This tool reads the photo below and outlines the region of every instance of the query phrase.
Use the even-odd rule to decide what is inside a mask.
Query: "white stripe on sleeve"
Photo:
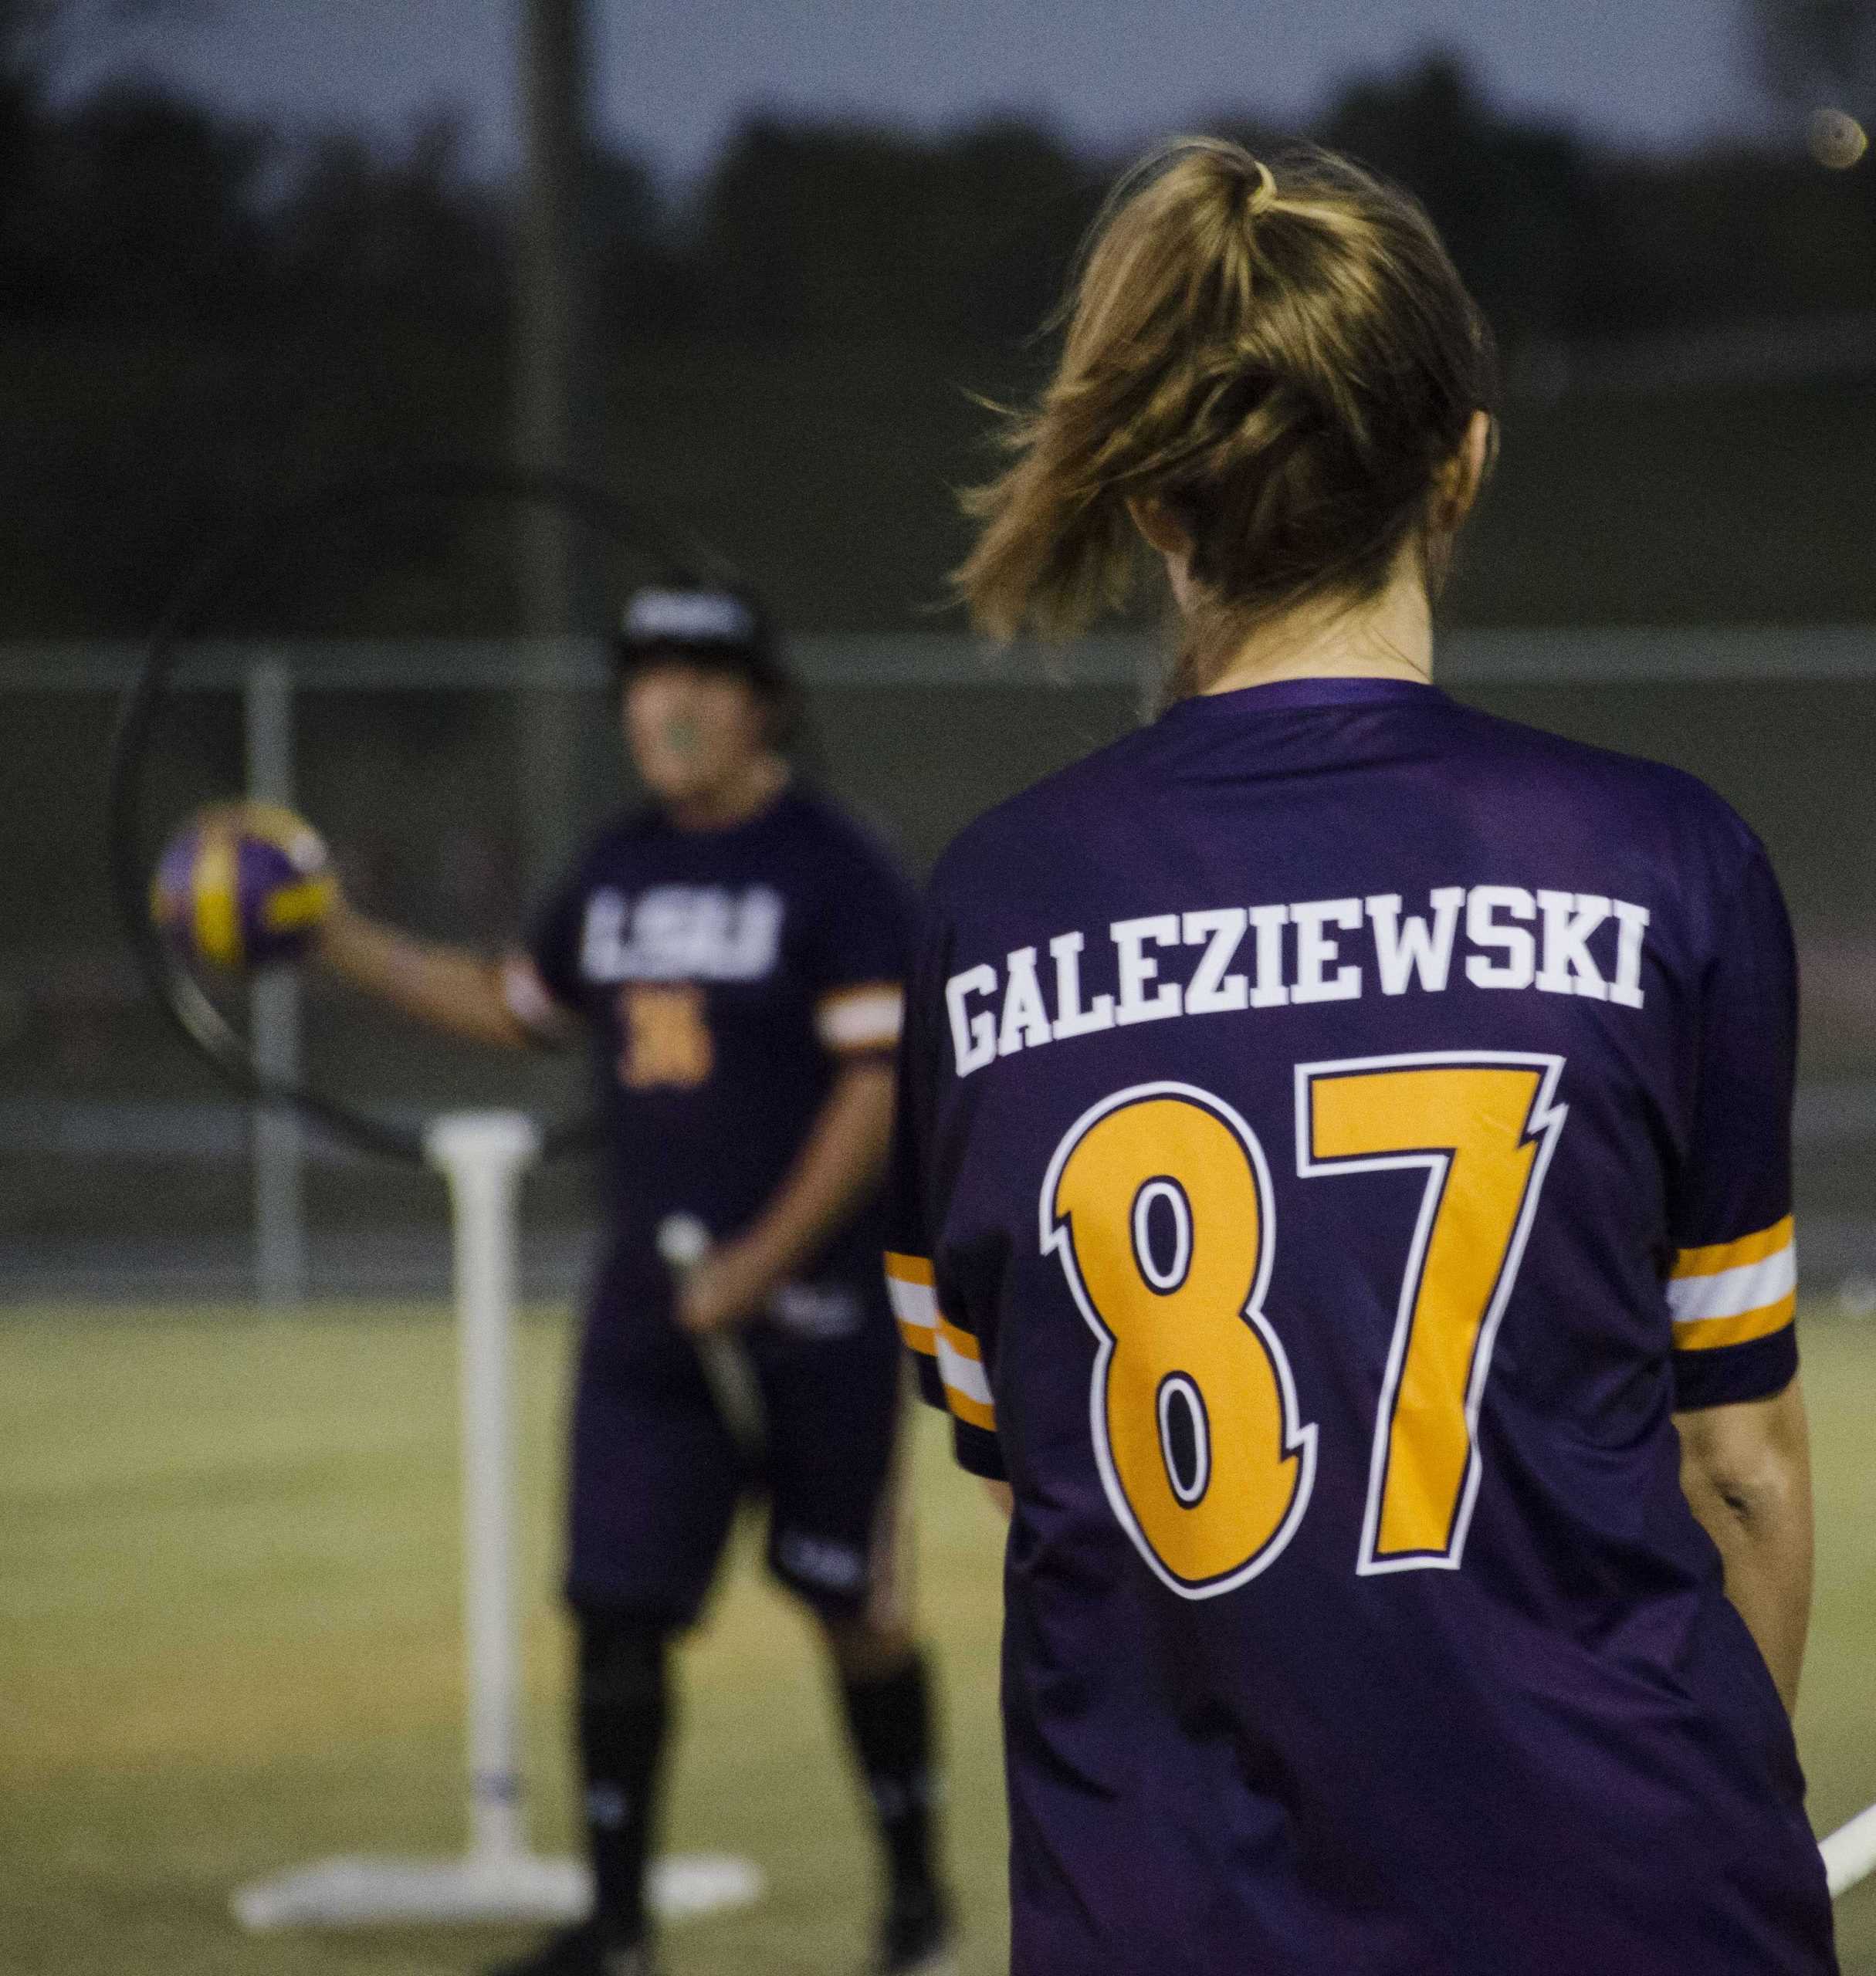
[[[983,1364],[958,1351],[940,1331],[936,1337],[936,1355],[940,1374],[946,1388],[987,1409],[994,1405]]]
[[[937,1331],[938,1316],[935,1288],[929,1284],[911,1282],[889,1273],[887,1281],[889,1297],[895,1316],[902,1327],[935,1338]]]
[[[892,1047],[898,1042],[902,1025],[904,1001],[903,992],[892,986],[829,996],[819,1004],[816,1027],[820,1040],[828,1048],[836,1051]]]
[[[500,980],[503,1000],[511,1015],[526,1028],[537,1033],[551,1034],[564,1027],[566,1014],[547,989],[533,961],[524,955],[511,954],[505,957],[501,966]]]
[[[1790,1243],[1760,1261],[1711,1274],[1675,1278],[1666,1287],[1672,1318],[1679,1323],[1735,1317],[1767,1307],[1792,1293],[1796,1284],[1795,1242]]]

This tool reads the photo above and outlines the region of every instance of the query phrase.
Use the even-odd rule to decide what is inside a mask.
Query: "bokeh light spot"
[[[1819,108],[1810,120],[1809,134],[1810,150],[1817,161],[1830,170],[1850,170],[1861,161],[1869,149],[1869,135],[1861,124],[1847,112],[1834,107]]]

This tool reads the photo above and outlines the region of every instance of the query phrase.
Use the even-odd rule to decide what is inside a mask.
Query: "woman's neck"
[[[1335,601],[1311,603],[1257,628],[1197,692],[1211,695],[1287,679],[1323,676],[1367,676],[1428,682],[1434,658],[1431,614],[1424,580],[1416,559],[1407,559],[1379,597],[1356,606]]]

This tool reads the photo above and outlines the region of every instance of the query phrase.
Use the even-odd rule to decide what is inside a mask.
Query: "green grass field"
[[[277,1322],[235,1313],[16,1311],[0,1328],[0,1971],[5,1976],[116,1976],[127,1970],[283,1976],[468,1971],[524,1938],[510,1931],[244,1936],[229,1918],[228,1892],[245,1880],[343,1850],[449,1853],[461,1837],[452,1336],[436,1310],[344,1309]],[[669,1938],[672,1976],[826,1976],[859,1964],[870,1924],[871,1865],[821,1676],[800,1618],[743,1561],[685,1666],[685,1724],[669,1836],[675,1846],[745,1852],[767,1869],[770,1891],[759,1910],[687,1924]],[[1808,1331],[1808,1374],[1818,1451],[1820,1548],[1817,1627],[1800,1729],[1820,1829],[1876,1797],[1876,1474],[1866,1424],[1876,1413],[1876,1332],[1820,1321]],[[936,1421],[920,1426],[921,1599],[943,1655],[953,1782],[950,1835],[968,1912],[971,1976],[1001,1968],[1003,1825],[994,1721],[998,1537],[993,1511],[947,1464]],[[534,1825],[545,1849],[570,1841],[560,1714],[565,1645],[551,1595],[564,1327],[540,1320],[524,1327],[521,1348]],[[1876,1885],[1839,1907],[1844,1970],[1876,1976]]]

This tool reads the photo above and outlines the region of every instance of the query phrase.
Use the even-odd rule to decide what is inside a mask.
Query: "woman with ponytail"
[[[1481,716],[1435,686],[1434,607],[1495,446],[1493,341],[1427,217],[1410,197],[1330,154],[1184,140],[1155,153],[1116,188],[1076,275],[1054,378],[1007,431],[1004,471],[968,499],[981,531],[956,584],[986,631],[1071,638],[1162,570],[1179,626],[1157,721],[980,819],[940,862],[928,905],[902,1061],[892,1291],[928,1396],[950,1413],[959,1458],[1010,1507],[1004,1689],[1017,1976],[1823,1975],[1834,1968],[1830,1910],[1790,1730],[1810,1602],[1810,1509],[1795,1338],[1790,1139],[1796,992],[1789,926],[1763,847],[1719,798],[1682,773]]]

